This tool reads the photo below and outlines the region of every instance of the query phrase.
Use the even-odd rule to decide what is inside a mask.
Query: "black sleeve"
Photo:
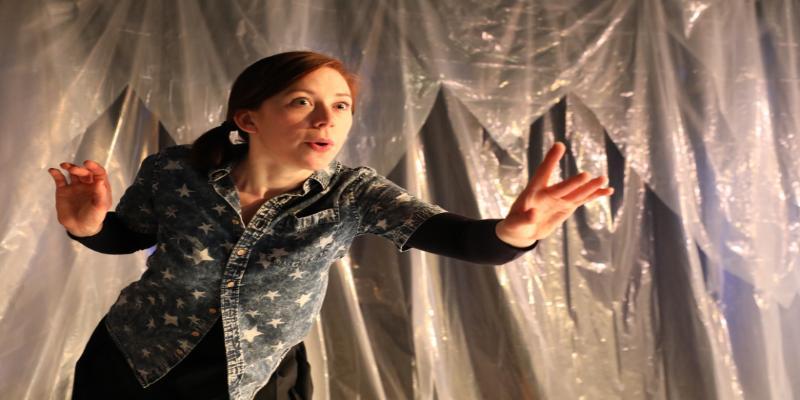
[[[538,241],[526,248],[519,248],[508,244],[499,239],[495,232],[495,225],[502,219],[486,219],[478,220],[447,212],[439,214],[429,218],[418,228],[406,242],[406,246],[441,255],[479,264],[501,265],[516,259],[526,252],[536,247]]]
[[[107,212],[101,231],[92,236],[84,237],[77,237],[66,231],[69,237],[78,242],[95,251],[107,254],[128,254],[154,246],[157,242],[157,238],[156,234],[145,234],[133,231],[127,228],[115,212]]]

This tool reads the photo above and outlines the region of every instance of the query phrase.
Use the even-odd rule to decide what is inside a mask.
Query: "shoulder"
[[[162,158],[173,159],[175,160],[187,158],[191,152],[191,144],[182,144],[178,145],[168,146],[162,149],[158,153]]]
[[[184,144],[180,145],[167,146],[152,154],[151,154],[145,158],[153,163],[158,169],[169,165],[175,165],[175,163],[183,163],[187,161],[191,150],[191,144]]]

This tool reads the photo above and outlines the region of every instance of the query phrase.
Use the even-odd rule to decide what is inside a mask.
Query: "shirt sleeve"
[[[144,234],[129,230],[121,221],[115,212],[107,212],[101,231],[92,236],[82,237],[76,237],[67,231],[68,236],[72,239],[95,251],[106,254],[128,254],[154,246],[157,242],[157,238],[155,234]]]
[[[452,213],[443,213],[432,217],[423,223],[407,241],[407,246],[429,252],[478,264],[501,265],[514,260],[536,247],[538,241],[525,248],[515,247],[504,242],[497,237],[495,227],[501,219],[474,219]]]
[[[353,202],[359,221],[357,235],[366,234],[374,234],[391,240],[402,253],[410,248],[405,245],[408,239],[424,221],[434,215],[446,212],[442,207],[421,200],[411,195],[404,189],[377,173],[374,169],[364,166],[364,173],[356,184]]]
[[[158,154],[153,154],[148,156],[143,160],[134,180],[132,184],[127,188],[116,207],[115,211],[121,222],[129,229],[138,233],[153,234],[157,232],[158,225],[156,215],[154,208],[154,188],[157,183],[155,174],[158,168]]]

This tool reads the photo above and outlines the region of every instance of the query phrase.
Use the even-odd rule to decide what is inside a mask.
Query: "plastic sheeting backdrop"
[[[63,160],[96,159],[108,167],[117,200],[144,156],[172,143],[188,143],[221,120],[232,79],[249,63],[275,52],[308,48],[341,57],[361,76],[365,87],[350,140],[340,159],[349,165],[369,164],[414,192],[452,211],[474,217],[501,217],[555,139],[568,143],[568,154],[561,166],[562,178],[580,170],[609,175],[616,195],[581,209],[556,233],[519,261],[497,267],[476,266],[415,251],[399,255],[387,241],[372,237],[359,238],[344,261],[333,266],[324,310],[308,340],[316,398],[437,399],[609,398],[694,399],[786,399],[800,396],[800,348],[789,341],[800,334],[799,272],[800,196],[798,120],[800,107],[800,6],[794,1],[568,0],[532,2],[478,1],[293,1],[289,2],[5,1],[0,4],[2,171],[0,273],[0,394],[9,399],[63,398],[69,394],[73,366],[94,326],[125,285],[142,274],[146,253],[115,257],[94,253],[69,240],[55,218],[52,181],[45,169]]]

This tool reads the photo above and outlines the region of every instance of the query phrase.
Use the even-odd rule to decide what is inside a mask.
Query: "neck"
[[[233,180],[239,192],[266,199],[288,192],[299,187],[314,171],[287,167],[265,157],[256,155],[251,151],[246,157],[234,166],[232,173]]]

